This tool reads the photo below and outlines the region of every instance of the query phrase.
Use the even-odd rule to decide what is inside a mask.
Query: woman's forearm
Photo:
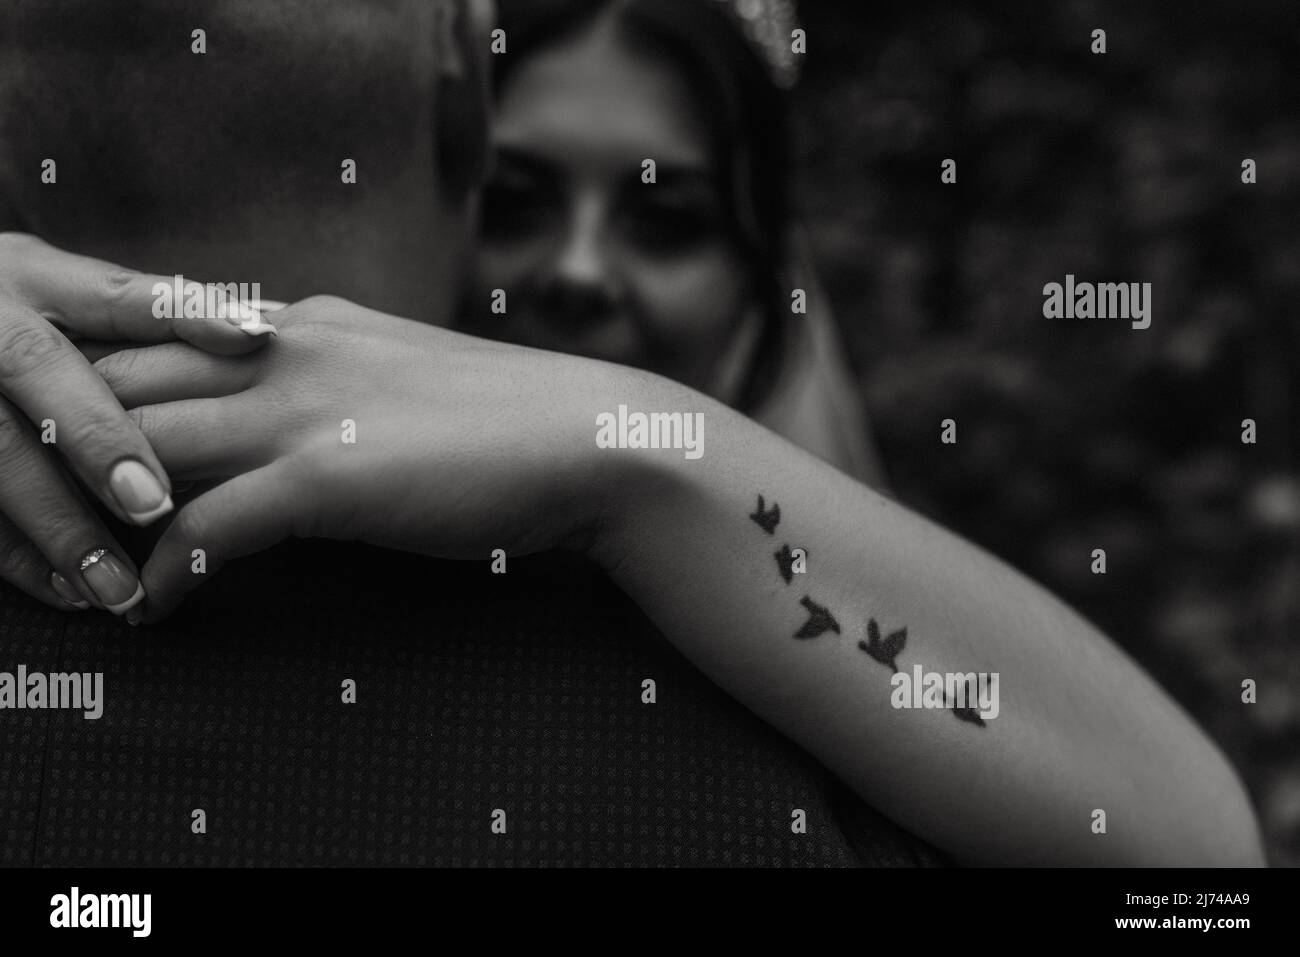
[[[617,452],[622,491],[608,508],[595,555],[685,655],[737,699],[810,751],[874,806],[967,863],[1258,864],[1261,858],[1253,813],[1234,771],[1181,709],[1108,639],[1060,601],[995,558],[840,473],[723,406],[667,381],[647,376],[644,408],[701,410],[706,424],[704,454],[694,461],[677,452]],[[960,676],[974,673],[971,698],[959,709]]]

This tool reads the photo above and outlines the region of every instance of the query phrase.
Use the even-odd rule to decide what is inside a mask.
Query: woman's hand
[[[225,322],[159,319],[154,316],[154,283],[173,281],[62,252],[29,235],[0,232],[0,576],[37,599],[62,609],[98,606],[120,615],[143,598],[135,567],[73,483],[73,475],[122,522],[145,526],[172,509],[169,478],[142,434],[70,338],[146,342],[184,338],[207,350],[230,353],[257,349],[260,341]]]
[[[701,395],[654,376],[584,359],[496,344],[381,315],[339,300],[314,298],[275,314],[282,338],[254,357],[223,358],[173,344],[119,353],[97,364],[176,478],[234,477],[180,509],[144,568],[148,617],[161,615],[204,578],[192,572],[195,548],[206,551],[208,568],[291,535],[349,538],[441,556],[488,558],[493,547],[517,553],[566,544],[584,546],[683,654],[723,689],[810,752],[874,807],[965,862],[1014,864],[1245,865],[1261,862],[1254,814],[1232,768],[1178,707],[1098,631],[1052,596],[988,555]],[[689,460],[679,450],[621,453],[596,447],[596,416],[624,403],[638,410],[697,411],[708,420],[708,454]],[[1096,808],[1106,810],[1109,831],[1098,835],[1092,826]]]
[[[168,613],[204,576],[192,572],[195,549],[202,549],[208,574],[231,558],[263,549],[290,535],[352,540],[447,558],[489,558],[495,548],[517,555],[559,546],[585,547],[595,530],[618,455],[596,448],[596,415],[628,400],[628,390],[656,377],[595,361],[490,342],[368,310],[340,299],[317,296],[274,313],[279,339],[257,355],[222,358],[177,343],[118,352],[98,360],[96,368],[147,436],[167,470],[176,480],[230,479],[181,508],[142,571],[149,598],[142,615],[152,621]]]

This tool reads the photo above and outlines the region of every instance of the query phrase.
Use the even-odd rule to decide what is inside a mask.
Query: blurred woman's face
[[[539,52],[515,68],[501,93],[494,133],[497,166],[484,195],[478,268],[467,318],[479,334],[646,368],[709,392],[748,303],[748,271],[730,237],[705,124],[686,81],[667,61],[622,42],[609,18],[603,18],[580,34]],[[507,292],[506,315],[491,314],[492,290]],[[656,161],[656,183],[643,183],[643,160]]]

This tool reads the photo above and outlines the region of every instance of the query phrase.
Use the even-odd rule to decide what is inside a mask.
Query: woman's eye
[[[646,251],[659,255],[690,251],[710,237],[712,233],[712,219],[702,211],[694,208],[658,205],[634,208],[625,219],[625,231],[632,242]]]
[[[481,208],[482,236],[486,240],[506,241],[525,239],[551,228],[558,219],[560,212],[541,189],[525,186],[490,184],[484,190]]]

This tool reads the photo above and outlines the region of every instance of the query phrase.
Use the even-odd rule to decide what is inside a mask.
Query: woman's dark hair
[[[493,87],[498,94],[513,72],[532,53],[564,38],[612,8],[631,40],[651,45],[677,65],[687,77],[710,124],[711,147],[719,173],[724,207],[732,238],[750,266],[754,293],[764,312],[760,341],[737,403],[742,411],[753,411],[773,388],[781,372],[791,329],[789,290],[785,288],[786,242],[789,215],[787,193],[788,168],[787,109],[783,92],[773,82],[766,66],[718,0],[499,0],[498,25],[505,30],[507,53],[494,57]]]

